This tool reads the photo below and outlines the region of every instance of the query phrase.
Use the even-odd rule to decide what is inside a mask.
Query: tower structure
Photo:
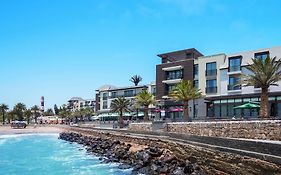
[[[44,96],[42,96],[41,98],[41,102],[40,111],[42,115],[44,111]]]

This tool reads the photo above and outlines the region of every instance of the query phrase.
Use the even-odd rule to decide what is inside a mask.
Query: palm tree
[[[53,110],[51,108],[47,109],[44,113],[44,116],[53,116],[54,114]]]
[[[139,86],[137,85],[142,81],[142,77],[138,75],[133,75],[135,76],[131,77],[130,81],[134,83],[135,86]]]
[[[13,110],[13,114],[15,114],[18,118],[18,120],[22,121],[24,116],[24,112],[26,109],[26,105],[22,103],[18,103],[14,106]]]
[[[264,60],[251,58],[253,59],[252,60],[253,64],[248,64],[247,68],[252,74],[242,76],[242,82],[241,82],[243,86],[257,86],[261,88],[261,93],[260,100],[261,98],[260,111],[260,116],[263,117],[268,117],[268,90],[270,86],[278,86],[277,82],[281,79],[281,62],[280,60],[276,60],[276,57],[272,58],[268,57]]]
[[[123,112],[128,112],[130,111],[129,107],[131,103],[129,103],[131,102],[123,97],[119,97],[116,99],[112,100],[111,105],[111,111],[114,112],[118,112],[119,114],[119,125],[121,129],[124,125],[123,116]]]
[[[4,126],[5,122],[5,114],[8,109],[9,111],[9,109],[8,105],[4,104],[1,104],[0,107],[0,111],[2,112],[2,116],[3,118],[2,119],[4,120],[2,121]]]
[[[37,118],[38,118],[40,114],[39,111],[39,107],[37,105],[33,105],[35,106],[31,107],[31,112],[32,110],[34,117],[36,125],[37,123]]]
[[[73,113],[69,110],[67,108],[64,104],[61,108],[60,106],[59,115],[60,117],[66,120],[66,122],[69,122],[69,120],[72,114]]]
[[[154,97],[151,93],[146,90],[143,90],[143,91],[139,93],[136,97],[136,103],[144,107],[144,121],[148,121],[149,120],[148,115],[148,109],[149,105],[153,104],[155,102]]]
[[[31,110],[29,109],[25,111],[24,114],[24,115],[26,119],[28,124],[30,123],[30,119],[33,114]]]
[[[183,117],[184,121],[189,121],[188,103],[190,99],[191,100],[196,99],[201,97],[201,93],[200,90],[193,86],[193,82],[189,80],[184,80],[175,86],[175,88],[170,92],[169,96],[173,98],[173,99],[177,101],[181,101],[183,104]]]
[[[90,117],[95,114],[94,113],[94,112],[92,108],[91,107],[87,107],[82,109],[82,113],[85,118],[86,116],[89,121],[90,121]]]

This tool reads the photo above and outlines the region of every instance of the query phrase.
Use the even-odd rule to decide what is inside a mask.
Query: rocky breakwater
[[[59,139],[65,140],[71,142],[75,142],[83,145],[87,147],[88,152],[101,157],[100,160],[106,163],[115,162],[121,163],[118,167],[123,169],[132,168],[132,174],[137,174],[156,175],[160,174],[167,175],[165,174],[182,175],[188,174],[197,175],[203,175],[205,174],[201,168],[195,163],[191,163],[189,160],[184,161],[179,159],[172,154],[169,150],[151,146],[147,147],[141,147],[137,148],[132,146],[130,143],[120,142],[119,140],[107,139],[99,137],[94,137],[72,132],[65,133],[60,133]]]

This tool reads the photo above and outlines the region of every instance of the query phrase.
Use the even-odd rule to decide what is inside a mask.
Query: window
[[[108,93],[103,93],[102,97],[103,95],[103,100],[106,100],[108,96]]]
[[[193,69],[193,73],[194,79],[198,79],[198,70],[199,72],[198,67],[199,69],[198,65],[199,64],[195,64]]]
[[[170,93],[176,86],[176,84],[168,84],[166,88],[167,88],[167,92]]]
[[[255,58],[258,59],[262,60],[263,62],[268,56],[269,58],[269,52],[268,51],[266,52],[255,53]]]
[[[117,92],[112,92],[111,95],[112,98],[117,98]]]
[[[152,94],[155,95],[156,93],[156,87],[152,87]]]
[[[235,57],[229,58],[229,72],[238,71],[242,70],[241,69],[241,61],[242,57],[240,55],[239,57]]]
[[[229,81],[228,90],[240,90],[241,89],[241,85],[239,84],[241,79],[240,78],[239,76],[229,76]]]
[[[216,93],[217,91],[217,80],[215,79],[211,79],[213,80],[206,80],[206,93]]]
[[[103,101],[103,109],[107,109],[107,101]]]
[[[134,96],[134,91],[132,90],[128,90],[124,91],[124,96],[126,97],[130,97]]]
[[[199,81],[198,80],[194,80],[193,83],[193,87],[197,88],[198,90],[199,86]]]
[[[211,62],[213,63],[206,63],[206,76],[215,76],[217,72],[216,67],[216,62]]]
[[[167,80],[176,79],[182,79],[183,77],[183,70],[181,69],[182,70],[168,71],[166,74],[166,78]]]

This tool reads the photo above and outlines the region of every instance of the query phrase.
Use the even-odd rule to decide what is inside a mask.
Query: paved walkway
[[[85,129],[96,130],[102,130],[107,132],[111,132],[117,134],[125,134],[128,136],[137,137],[152,138],[182,143],[213,149],[220,151],[228,152],[256,158],[272,162],[277,163],[281,165],[281,141],[271,141],[259,140],[245,139],[227,138],[211,137],[191,135],[163,132],[144,132],[124,130],[114,129],[107,129],[95,128],[81,127]]]

